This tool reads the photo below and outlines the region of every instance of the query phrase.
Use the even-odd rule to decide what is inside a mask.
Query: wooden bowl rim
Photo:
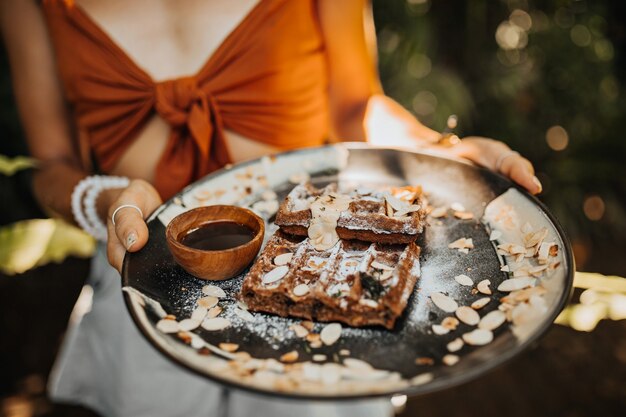
[[[174,217],[168,224],[166,228],[166,240],[171,244],[178,249],[186,251],[205,255],[210,254],[217,255],[231,253],[243,250],[246,248],[251,247],[263,240],[265,232],[265,223],[263,219],[251,210],[243,207],[227,205],[212,205],[208,206],[197,207],[182,213]],[[183,244],[176,239],[173,235],[172,229],[175,222],[178,221],[194,212],[207,210],[214,208],[225,208],[239,210],[254,218],[259,225],[259,229],[255,234],[252,240],[244,244],[227,249],[217,250],[205,250],[192,248]],[[229,221],[234,221],[233,219],[223,215],[223,217],[205,219],[209,221],[218,221],[222,220]]]

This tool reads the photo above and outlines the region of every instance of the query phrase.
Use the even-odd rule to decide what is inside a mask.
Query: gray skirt
[[[229,417],[249,416],[268,417],[294,416],[303,417],[315,416],[326,417],[340,416],[379,417],[393,415],[393,410],[389,400],[385,399],[334,403],[290,400],[264,397],[223,387],[172,363],[148,343],[132,321],[122,299],[120,274],[107,263],[104,245],[100,245],[93,261],[89,278],[75,306],[61,351],[54,366],[48,388],[51,397],[54,401],[78,404],[91,408],[104,417],[204,416]]]

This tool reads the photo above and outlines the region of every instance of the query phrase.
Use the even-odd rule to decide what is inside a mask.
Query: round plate
[[[143,249],[125,257],[122,273],[126,305],[139,329],[157,349],[178,364],[220,383],[271,395],[332,400],[398,394],[414,395],[449,387],[477,377],[521,352],[547,330],[565,304],[571,290],[574,270],[570,245],[557,222],[540,202],[501,176],[464,162],[421,153],[375,148],[362,144],[342,144],[290,152],[233,166],[214,173],[191,185],[158,209],[148,220],[150,239]],[[232,325],[220,331],[208,331],[200,327],[192,331],[193,344],[189,344],[189,337],[163,333],[157,329],[157,322],[167,314],[173,314],[179,320],[189,318],[207,282],[187,274],[173,261],[165,241],[165,225],[180,212],[200,205],[231,204],[251,207],[265,215],[268,222],[266,239],[277,229],[266,212],[274,202],[257,204],[273,189],[281,202],[305,171],[316,186],[338,181],[341,187],[422,185],[432,207],[451,206],[458,210],[457,202],[473,215],[473,219],[459,219],[448,209],[446,217],[428,219],[428,226],[417,242],[421,247],[421,276],[402,316],[391,331],[380,327],[360,328],[343,327],[340,339],[332,345],[313,348],[289,328],[302,320],[246,312],[237,301],[243,275],[230,280],[214,283],[225,291],[227,297],[220,300],[221,316],[229,319]],[[489,303],[478,311],[481,317],[494,310],[505,310],[510,320],[493,331],[493,342],[480,346],[466,344],[453,354],[446,345],[476,328],[463,323],[445,335],[434,334],[432,326],[455,313],[446,313],[434,304],[429,295],[436,292],[447,294],[461,306],[489,296]],[[525,301],[523,292],[513,294],[523,299],[500,305],[507,293],[497,289],[503,281],[514,277],[532,281],[543,289]],[[540,264],[531,247],[528,254],[516,254],[514,248],[524,247],[535,230],[554,251]],[[460,238],[472,238],[473,247],[466,253],[447,245]],[[285,366],[277,362],[282,355],[293,350],[299,351],[297,364]],[[218,348],[221,342],[236,343],[242,353],[236,356]],[[480,294],[476,285],[487,278],[490,282],[491,295]],[[469,276],[475,285],[460,285],[454,277],[463,274]],[[319,333],[325,324],[317,323],[313,332]],[[368,362],[346,361],[347,356]]]

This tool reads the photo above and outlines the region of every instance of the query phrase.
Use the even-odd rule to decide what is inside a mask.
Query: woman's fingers
[[[469,159],[478,164],[495,171],[499,172],[508,177],[532,193],[537,194],[541,192],[542,188],[541,184],[535,175],[533,166],[531,162],[510,149],[508,146],[501,142],[487,138],[475,137],[464,138],[460,144],[450,148],[455,155]]]
[[[119,271],[126,251],[135,252],[142,248],[148,240],[148,230],[145,220],[161,203],[160,197],[154,188],[147,182],[140,180],[133,180],[129,186],[119,196],[109,209],[107,254],[110,262]],[[113,214],[115,214],[115,226],[112,221]]]
[[[535,195],[542,191],[542,185],[534,174],[534,169],[531,162],[522,156],[516,154],[504,159],[500,165],[500,172],[525,188]]]

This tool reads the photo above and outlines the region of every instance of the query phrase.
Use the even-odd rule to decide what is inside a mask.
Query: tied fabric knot
[[[211,139],[214,131],[212,120],[215,112],[214,103],[209,94],[199,88],[195,77],[183,77],[176,79],[160,82],[155,84],[155,108],[158,114],[174,129],[186,129],[198,148],[203,158],[208,158],[211,146]],[[185,132],[181,132],[182,136],[186,136]]]

